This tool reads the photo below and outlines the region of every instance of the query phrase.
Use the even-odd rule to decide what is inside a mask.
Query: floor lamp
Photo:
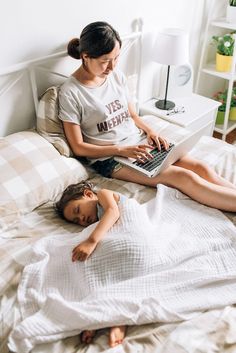
[[[157,34],[153,52],[153,60],[160,64],[167,65],[167,74],[166,81],[165,96],[163,100],[159,100],[154,104],[158,109],[167,110],[175,108],[175,103],[171,101],[167,100],[168,87],[170,70],[170,65],[179,65],[187,63],[189,60],[189,47],[188,34],[184,30],[175,28],[169,28],[164,30]]]

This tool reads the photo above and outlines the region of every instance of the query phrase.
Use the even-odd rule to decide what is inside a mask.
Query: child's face
[[[83,195],[81,199],[76,200],[72,200],[68,202],[64,209],[64,217],[70,222],[72,222],[83,226],[87,226],[97,221],[98,220],[97,215],[97,196],[90,190],[85,190]]]

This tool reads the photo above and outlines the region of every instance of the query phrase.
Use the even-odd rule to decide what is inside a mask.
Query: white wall
[[[88,1],[80,0],[9,0],[5,2],[1,2],[0,21],[1,50],[0,63],[0,67],[16,63],[52,53],[64,47],[68,40],[75,36],[79,36],[82,28],[90,22],[98,20],[104,20],[110,22],[122,33],[131,31],[131,25],[132,21],[136,16],[136,8],[134,0],[129,1],[123,0],[116,1],[106,0],[92,0]],[[125,9],[124,13],[121,9]]]
[[[132,24],[135,18],[139,17],[143,18],[145,30],[157,30],[163,27],[181,27],[191,32],[195,35],[195,40],[191,42],[192,60],[195,57],[194,52],[198,41],[199,31],[202,19],[202,13],[205,3],[211,0],[171,0],[167,1],[159,0],[121,0],[117,1],[107,0],[92,0],[88,1],[80,0],[9,0],[0,3],[0,41],[1,45],[0,68],[2,67],[49,54],[63,48],[70,38],[80,34],[83,27],[91,21],[100,20],[105,20],[109,22],[122,34],[129,33],[132,29]]]
[[[93,21],[104,20],[110,22],[122,36],[132,31],[135,19],[142,17],[143,21],[143,30],[147,34],[165,27],[180,27],[187,30],[190,35],[190,56],[191,62],[196,73],[199,57],[198,51],[201,45],[201,31],[206,21],[211,0],[97,0],[9,0],[0,2],[0,41],[1,45],[0,66],[0,71],[8,66],[47,55],[65,49],[67,43],[71,38],[79,35],[84,26]],[[143,82],[141,93],[142,100],[146,99],[155,94],[158,86],[158,65],[147,61],[147,56],[144,61]],[[149,47],[150,36],[146,35],[144,46],[147,55]],[[227,0],[214,0],[219,4],[225,4]],[[3,82],[0,78],[0,88]]]

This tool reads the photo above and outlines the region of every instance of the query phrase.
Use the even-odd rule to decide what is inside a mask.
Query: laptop
[[[144,174],[149,177],[154,177],[165,169],[169,166],[174,163],[190,151],[198,141],[200,137],[204,135],[207,128],[210,124],[206,124],[198,130],[191,133],[181,141],[177,144],[169,143],[169,149],[165,150],[162,145],[162,147],[160,151],[155,147],[149,152],[153,155],[153,159],[147,161],[143,163],[132,158],[121,157],[119,156],[114,157],[115,160],[124,165],[134,169],[139,172]],[[139,144],[147,144],[147,140],[144,139],[139,142]]]

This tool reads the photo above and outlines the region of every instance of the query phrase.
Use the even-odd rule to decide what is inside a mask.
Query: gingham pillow
[[[1,214],[6,214],[17,211],[24,213],[29,212],[35,208],[51,200],[55,200],[60,193],[70,184],[79,182],[89,177],[88,173],[84,166],[76,159],[63,156],[47,141],[35,131],[25,131],[13,134],[1,139],[0,140],[0,200]]]
[[[37,113],[37,129],[38,133],[48,140],[61,154],[68,157],[73,156],[73,152],[70,148],[65,136],[62,123],[58,116],[58,91],[59,87],[52,86],[46,90],[44,94],[40,97]]]

